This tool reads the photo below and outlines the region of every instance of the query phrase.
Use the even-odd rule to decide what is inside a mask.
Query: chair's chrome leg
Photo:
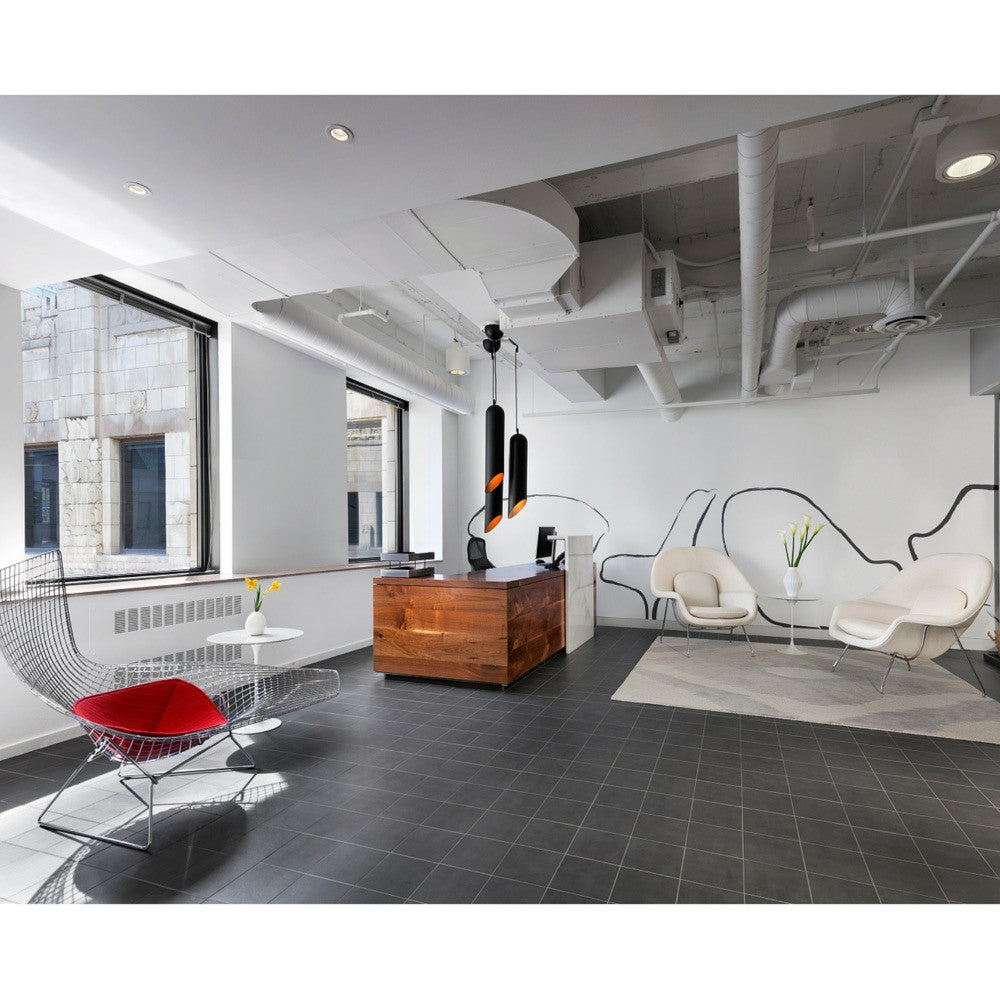
[[[845,644],[844,648],[839,655],[835,661],[832,667],[832,672],[835,672],[840,662],[850,647]]]
[[[686,625],[685,627],[687,640],[687,644],[685,654],[688,657],[690,657],[691,650],[690,639],[690,628]]]
[[[898,654],[891,654],[889,665],[883,678],[879,690],[880,694],[884,692],[885,685],[887,681],[897,655]]]
[[[729,640],[730,642],[734,641],[734,638],[735,628],[730,628],[729,631]]]
[[[750,650],[750,654],[753,658],[756,655],[751,643],[745,626],[740,626],[743,632],[746,639],[747,644]]]
[[[151,780],[148,799],[148,803],[136,796],[148,810],[147,833],[147,842],[143,845],[121,839],[78,830],[45,820],[45,816],[52,808],[56,801],[87,764],[103,755],[99,749],[89,754],[74,771],[39,815],[38,824],[43,829],[77,838],[92,840],[146,852],[152,844],[152,820],[153,784]]]
[[[666,619],[670,603],[670,599],[664,600],[664,611],[659,640],[662,644],[665,628]]]
[[[157,773],[149,772],[138,762],[126,754],[119,767],[119,783],[142,804],[147,814],[147,839],[144,845],[122,839],[82,831],[48,822],[44,818],[59,797],[87,764],[104,755],[101,747],[92,751],[70,776],[41,813],[38,820],[39,826],[50,831],[124,847],[135,850],[148,851],[151,846],[155,787],[162,778],[170,776],[252,770],[256,772],[256,765],[245,748],[239,744],[230,730],[219,739],[208,743],[197,752],[170,769]],[[249,764],[210,768],[183,769],[183,764],[187,764],[210,749],[218,746],[229,738],[247,760]],[[148,794],[144,799],[128,783],[144,779],[149,782]],[[121,773],[128,763],[140,772],[132,775]]]
[[[952,628],[956,641],[963,652],[981,690],[984,697],[986,696],[985,688],[979,674],[976,670],[968,651],[965,648],[960,639],[956,629]]]
[[[912,663],[911,659],[908,659],[904,658],[905,661],[907,665],[907,671],[911,671],[912,668],[911,663]]]

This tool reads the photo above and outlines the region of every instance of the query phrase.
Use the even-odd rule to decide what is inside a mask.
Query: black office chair
[[[487,558],[485,540],[480,537],[473,536],[469,540],[467,547],[467,554],[470,565],[473,570],[482,570],[494,568],[494,564]]]

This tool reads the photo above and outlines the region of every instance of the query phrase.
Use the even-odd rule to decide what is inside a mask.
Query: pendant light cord
[[[515,432],[519,434],[519,420],[518,416],[519,412],[518,399],[518,357],[519,347],[512,339],[511,341],[515,348],[514,368],[515,376],[515,383],[514,387],[515,391]]]

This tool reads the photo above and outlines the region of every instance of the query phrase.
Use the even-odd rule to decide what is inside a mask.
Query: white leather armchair
[[[650,588],[654,596],[665,600],[663,622],[659,636],[662,642],[668,608],[673,602],[677,620],[684,625],[687,637],[686,655],[690,656],[690,629],[729,629],[731,634],[736,627],[742,628],[752,657],[755,653],[745,627],[757,618],[757,593],[725,552],[705,547],[686,547],[662,550],[652,564]]]
[[[897,576],[862,600],[844,602],[834,607],[829,628],[830,636],[846,644],[833,666],[834,671],[850,647],[885,653],[891,658],[879,689],[882,694],[896,658],[904,660],[909,668],[911,661],[919,656],[933,658],[942,654],[956,641],[965,654],[973,674],[985,694],[981,679],[960,638],[984,606],[993,584],[993,566],[989,559],[977,554],[940,554],[925,557],[904,568]]]

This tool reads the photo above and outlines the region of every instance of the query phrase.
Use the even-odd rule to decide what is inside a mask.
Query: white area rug
[[[881,696],[877,690],[889,661],[886,656],[849,650],[834,673],[830,669],[839,650],[825,647],[808,647],[806,656],[789,656],[781,651],[785,646],[757,643],[755,657],[751,658],[745,644],[706,640],[693,644],[690,659],[682,654],[683,639],[668,638],[661,644],[657,638],[613,696],[613,700],[849,726],[1000,744],[1000,704],[930,660],[914,661],[911,672],[898,660]]]

